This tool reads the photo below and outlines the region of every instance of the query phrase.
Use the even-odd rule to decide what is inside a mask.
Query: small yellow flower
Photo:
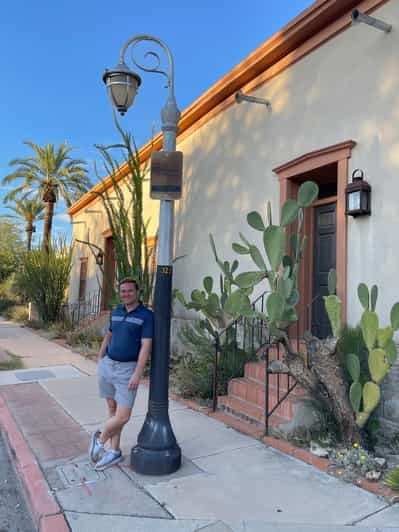
[[[358,448],[359,446],[359,444],[358,443],[354,443],[353,446],[353,447]]]
[[[366,460],[367,457],[364,455],[362,455],[361,458],[362,460]]]

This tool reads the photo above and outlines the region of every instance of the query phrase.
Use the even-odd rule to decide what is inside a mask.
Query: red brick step
[[[261,426],[265,424],[265,361],[259,362],[248,362],[245,366],[244,377],[230,380],[228,387],[228,396],[223,396],[218,398],[218,404],[220,409],[236,418]],[[297,385],[276,409],[271,416],[269,420],[269,426],[277,426],[292,419],[294,411],[294,406],[298,399],[307,395],[301,387]],[[269,393],[268,391],[269,410],[272,409],[288,390],[288,385],[291,387],[294,383],[294,378],[289,380],[287,375],[280,375],[272,374],[269,379]],[[277,354],[275,349],[273,355]]]

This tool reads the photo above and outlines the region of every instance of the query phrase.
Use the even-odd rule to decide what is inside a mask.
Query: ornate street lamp
[[[111,100],[113,104],[121,115],[123,116],[133,103],[138,89],[141,83],[141,78],[129,69],[125,63],[119,63],[114,69],[106,70],[103,76],[103,80],[107,86]]]
[[[160,203],[159,231],[158,236],[158,264],[157,268],[154,300],[155,324],[153,350],[151,358],[151,372],[148,410],[144,424],[138,436],[137,445],[131,450],[131,465],[138,473],[152,475],[170,474],[179,469],[181,464],[181,451],[178,445],[170,423],[168,408],[170,341],[172,266],[174,214],[174,201],[162,199]],[[119,64],[113,69],[105,71],[103,79],[109,91],[112,103],[116,108],[123,115],[132,104],[141,81],[140,77],[129,69],[125,62],[126,51],[130,46],[132,62],[141,70],[147,72],[154,72],[165,76],[168,82],[168,98],[161,112],[163,139],[163,151],[169,153],[175,152],[180,112],[177,107],[174,92],[174,67],[173,58],[169,49],[163,41],[150,35],[138,35],[127,40],[120,52]],[[169,68],[168,73],[160,69],[161,59],[157,52],[147,51],[144,58],[150,57],[156,60],[155,66],[149,67],[137,62],[133,54],[135,45],[143,41],[149,41],[161,47],[167,55]]]
[[[346,198],[346,214],[355,217],[363,215],[371,215],[371,186],[364,179],[364,174],[362,170],[356,169],[352,174],[352,182],[347,185],[345,190]]]

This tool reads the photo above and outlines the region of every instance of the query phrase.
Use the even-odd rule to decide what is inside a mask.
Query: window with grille
[[[82,260],[81,258],[80,268],[79,289],[79,300],[84,300],[86,294],[87,274],[88,259],[84,258]]]

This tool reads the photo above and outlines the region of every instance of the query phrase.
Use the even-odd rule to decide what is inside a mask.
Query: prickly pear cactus
[[[280,225],[273,224],[270,202],[267,207],[267,224],[259,213],[255,211],[249,213],[247,217],[248,224],[254,229],[261,232],[263,237],[263,250],[252,244],[240,233],[241,243],[233,243],[232,247],[236,253],[250,255],[258,270],[242,273],[233,280],[242,289],[253,287],[267,277],[271,292],[268,297],[266,306],[267,314],[257,314],[262,318],[268,320],[271,328],[283,330],[298,319],[295,306],[299,303],[299,294],[297,286],[297,279],[298,269],[306,247],[307,240],[303,233],[303,209],[311,205],[318,196],[318,185],[310,181],[302,184],[298,191],[297,199],[290,199],[286,201],[281,210]],[[297,222],[296,231],[287,238],[288,225]],[[287,252],[287,242],[289,242],[291,251]],[[250,309],[246,310],[250,313]]]
[[[234,281],[233,276],[239,265],[236,260],[231,264],[227,261],[222,262],[219,258],[212,235],[210,235],[210,242],[215,260],[221,270],[220,279],[219,294],[214,289],[214,279],[210,276],[206,276],[203,280],[203,289],[199,290],[193,290],[191,293],[191,298],[188,302],[180,290],[174,290],[174,296],[183,306],[189,310],[195,310],[201,314],[203,318],[200,323],[211,335],[215,337],[235,319],[245,314],[245,311],[250,305],[249,295],[253,288],[238,289],[233,285]]]
[[[264,250],[250,242],[240,233],[241,243],[232,243],[233,250],[240,255],[249,255],[258,269],[252,271],[242,272],[235,276],[238,265],[237,259],[231,264],[227,261],[220,261],[213,238],[210,234],[210,242],[215,260],[221,270],[219,294],[215,292],[213,279],[208,276],[204,278],[203,289],[191,292],[191,300],[187,301],[181,291],[175,290],[174,297],[188,309],[196,310],[202,314],[204,327],[215,336],[235,319],[241,316],[261,318],[268,321],[271,328],[284,329],[297,320],[296,306],[299,301],[299,293],[297,287],[297,276],[299,265],[306,247],[306,238],[303,234],[303,208],[310,206],[318,195],[318,186],[310,181],[302,184],[299,189],[297,199],[288,200],[282,208],[280,225],[273,224],[270,201],[267,206],[267,224],[258,212],[254,211],[247,214],[247,222],[253,229],[262,232]],[[258,312],[253,309],[249,297],[254,287],[267,278],[271,291],[266,306],[267,314]],[[297,222],[296,232],[290,236],[291,251],[286,253],[287,237],[287,225]]]
[[[381,395],[380,386],[397,357],[397,351],[393,336],[395,330],[399,329],[399,305],[397,302],[391,309],[391,327],[379,328],[379,319],[375,310],[378,296],[378,290],[376,284],[369,290],[366,284],[360,283],[358,289],[359,300],[364,310],[362,315],[360,324],[363,338],[369,352],[368,359],[369,370],[372,381],[367,382],[362,386],[360,382],[360,361],[356,354],[347,354],[346,359],[347,370],[353,380],[349,392],[349,398],[356,417],[357,424],[361,429],[365,426],[370,416],[379,404]]]
[[[380,398],[380,385],[388,373],[397,356],[397,349],[393,337],[394,331],[399,329],[399,303],[394,304],[391,311],[391,327],[379,328],[379,319],[375,310],[378,296],[378,289],[375,285],[369,290],[366,284],[360,283],[357,291],[359,300],[363,308],[360,324],[363,338],[368,350],[368,365],[372,382],[367,382],[362,386],[360,379],[360,361],[358,356],[352,353],[346,354],[346,367],[352,380],[349,391],[349,398],[353,409],[356,415],[356,422],[360,428],[364,427],[373,411],[377,408]],[[336,272],[331,269],[328,281],[329,295],[324,297],[326,310],[330,321],[334,336],[339,336],[341,320],[341,301],[335,295]]]

